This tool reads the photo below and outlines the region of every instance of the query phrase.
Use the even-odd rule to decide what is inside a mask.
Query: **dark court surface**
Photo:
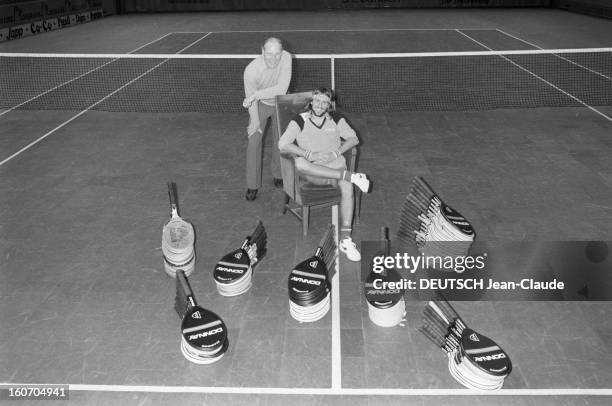
[[[446,356],[418,333],[423,302],[407,302],[406,324],[386,330],[370,322],[361,292],[359,265],[342,259],[340,270],[340,326],[332,325],[331,314],[311,325],[298,323],[289,316],[286,282],[290,267],[310,255],[331,219],[328,208],[314,212],[307,238],[295,218],[281,214],[282,192],[273,187],[269,167],[271,140],[266,140],[264,184],[255,202],[244,201],[245,114],[88,112],[57,129],[79,111],[15,110],[1,116],[0,160],[56,128],[49,136],[0,167],[0,382],[36,382],[98,385],[287,388],[331,388],[333,357],[340,357],[342,389],[463,389],[446,371]],[[475,111],[362,113],[349,116],[361,139],[359,168],[373,179],[373,192],[363,197],[360,224],[355,227],[354,240],[374,240],[384,224],[396,234],[400,208],[414,176],[424,176],[445,200],[472,222],[481,241],[609,240],[612,235],[612,122],[583,107]],[[315,29],[460,28],[483,46],[454,31],[400,32],[397,51],[559,48],[609,46],[610,21],[549,10],[420,11],[369,13],[227,13],[112,17],[78,27],[0,45],[0,52],[129,52],[170,32]],[[514,367],[504,389],[609,389],[612,378],[612,308],[609,302],[460,302],[454,305],[468,323],[496,340],[510,354]],[[197,266],[190,280],[199,303],[221,315],[229,327],[230,349],[219,362],[206,366],[191,364],[180,354],[179,320],[174,310],[174,281],[164,274],[161,255],[161,230],[169,215],[165,182],[177,182],[182,215],[196,227]],[[478,405],[608,405],[611,398],[600,396],[404,396],[122,393],[93,390],[71,392],[72,404],[355,404]],[[250,292],[232,299],[218,295],[211,274],[215,262],[251,232],[257,219],[262,219],[268,233],[268,255],[256,268]],[[256,53],[259,40],[237,33],[218,34],[198,42],[197,52]],[[177,34],[138,50],[142,53],[175,53],[202,35]],[[336,52],[330,42],[312,43],[321,33],[286,33],[298,52]],[[354,48],[356,32],[342,32],[336,44]],[[332,330],[340,329],[341,354],[332,354]],[[385,32],[370,44],[389,53]],[[612,109],[606,105],[599,110],[610,117]]]

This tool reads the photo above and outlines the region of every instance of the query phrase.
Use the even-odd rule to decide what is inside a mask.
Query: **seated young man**
[[[343,153],[360,143],[355,132],[340,114],[329,111],[332,104],[332,92],[325,88],[319,88],[313,94],[313,98],[308,111],[295,116],[289,124],[279,141],[279,148],[281,153],[289,153],[295,155],[295,167],[302,177],[313,183],[320,184],[337,184],[341,192],[341,199],[340,208],[342,223],[340,230],[340,237],[339,248],[352,261],[360,261],[361,256],[351,237],[354,206],[353,184],[357,185],[363,192],[368,192],[370,183],[365,174],[348,171]]]

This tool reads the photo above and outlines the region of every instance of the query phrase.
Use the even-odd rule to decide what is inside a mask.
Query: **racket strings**
[[[176,277],[176,273],[180,270],[184,271],[187,276],[191,275],[195,269],[195,231],[193,225],[180,217],[178,210],[178,200],[175,182],[168,182],[168,189],[171,211],[171,218],[164,226],[162,232],[162,254],[164,261],[164,270],[170,277]]]
[[[195,232],[193,226],[188,222],[182,219],[172,219],[163,227],[162,234],[162,242],[169,253],[182,253],[191,246],[192,246],[195,240]]]
[[[192,274],[195,269],[195,232],[192,225],[182,219],[174,219],[165,225],[162,234],[162,254],[164,261],[164,270],[170,277],[176,277],[176,272],[180,270],[184,271],[188,276]]]

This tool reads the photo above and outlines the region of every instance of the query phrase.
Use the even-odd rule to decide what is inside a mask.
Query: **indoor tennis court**
[[[330,310],[319,322],[299,323],[290,314],[286,280],[293,266],[312,255],[332,219],[329,207],[312,211],[307,237],[296,217],[283,213],[283,190],[274,187],[269,167],[273,137],[265,138],[263,184],[255,201],[245,201],[246,114],[242,73],[268,36],[277,36],[294,56],[292,93],[326,86],[336,89],[338,103],[360,138],[358,166],[373,182],[372,192],[362,195],[359,222],[352,231],[355,242],[376,241],[384,225],[395,240],[403,204],[414,176],[422,176],[475,227],[477,240],[495,244],[542,241],[608,241],[612,239],[612,19],[555,7],[448,7],[432,8],[213,11],[165,13],[107,11],[102,19],[0,43],[0,385],[68,384],[73,404],[252,404],[583,405],[608,405],[612,397],[612,327],[609,301],[464,301],[451,303],[466,321],[501,345],[512,359],[512,370],[500,391],[484,393],[464,388],[448,373],[446,354],[419,332],[424,301],[406,300],[405,322],[387,329],[370,321],[359,266],[340,255]],[[176,281],[164,273],[161,231],[170,218],[167,182],[176,181],[181,216],[194,225],[196,265],[188,279],[199,304],[219,315],[226,323],[229,347],[221,359],[206,366],[189,362],[181,353],[181,321],[174,309]],[[261,219],[267,233],[267,254],[253,270],[253,285],[244,295],[220,296],[211,272],[221,257],[239,246]],[[605,257],[597,268],[610,275],[612,259]]]

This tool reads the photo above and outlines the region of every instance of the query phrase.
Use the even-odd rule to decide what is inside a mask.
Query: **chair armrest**
[[[352,148],[348,150],[343,153],[346,162],[347,168],[350,171],[354,171],[356,170],[356,166],[357,156],[358,151],[356,147],[352,147]]]

